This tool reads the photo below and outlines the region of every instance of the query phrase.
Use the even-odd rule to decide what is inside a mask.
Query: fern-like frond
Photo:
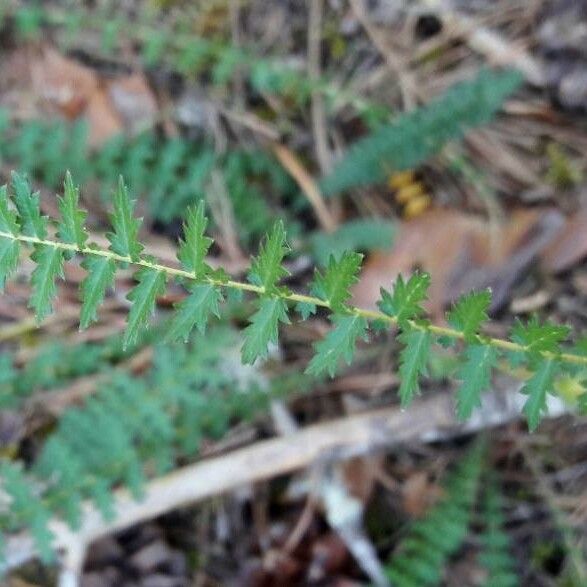
[[[387,566],[387,574],[391,582],[398,587],[421,587],[438,585],[442,579],[448,559],[459,550],[467,534],[476,497],[483,461],[484,450],[482,444],[474,446],[460,462],[444,483],[445,495],[423,518],[412,525],[406,537],[402,540]]]
[[[497,482],[491,474],[486,480],[483,501],[482,519],[484,527],[481,537],[482,550],[479,556],[479,561],[486,571],[487,575],[481,587],[516,587],[521,583],[515,571],[516,564],[512,554],[512,543],[504,528],[505,522],[503,511],[503,502]]]
[[[429,157],[438,152],[447,141],[460,138],[466,129],[489,122],[504,101],[521,84],[521,75],[514,71],[494,72],[483,69],[474,80],[459,84],[449,89],[444,95],[425,106],[403,115],[395,123],[382,127],[371,135],[356,142],[328,176],[320,183],[323,194],[332,195],[357,186],[380,182],[391,173],[415,168]]]
[[[458,396],[458,410],[464,417],[478,402],[480,393],[486,388],[495,356],[500,352],[512,361],[526,366],[532,374],[525,388],[529,396],[524,411],[533,429],[537,425],[558,370],[576,371],[587,366],[587,356],[579,351],[564,352],[562,346],[570,330],[566,327],[532,320],[526,324],[519,323],[513,328],[511,340],[488,337],[481,332],[489,300],[488,292],[471,295],[457,302],[449,317],[453,327],[435,326],[426,315],[423,304],[429,285],[429,275],[416,272],[406,281],[399,277],[390,294],[383,290],[378,311],[349,306],[350,289],[356,281],[361,255],[347,252],[337,259],[332,258],[324,272],[317,272],[311,288],[314,295],[294,293],[279,283],[287,273],[283,263],[288,248],[283,225],[279,221],[261,245],[259,254],[252,262],[248,283],[232,280],[221,270],[212,271],[204,260],[212,241],[204,233],[206,222],[202,207],[195,209],[186,222],[186,235],[180,247],[181,268],[167,266],[142,253],[143,246],[138,239],[139,221],[132,216],[133,205],[122,180],[116,193],[112,218],[114,230],[109,236],[111,247],[107,251],[89,243],[80,248],[77,237],[84,240],[82,216],[71,181],[62,205],[69,224],[67,242],[34,236],[47,230],[49,219],[40,215],[38,195],[32,194],[25,181],[17,175],[12,190],[0,190],[0,264],[0,276],[6,277],[15,270],[17,249],[32,246],[33,269],[31,304],[40,320],[49,313],[56,290],[55,279],[63,275],[63,265],[80,255],[87,274],[80,289],[82,305],[80,327],[87,327],[95,318],[106,291],[113,284],[118,267],[134,266],[137,284],[128,295],[130,309],[124,342],[131,345],[147,325],[159,298],[164,294],[167,281],[173,279],[188,289],[188,297],[177,304],[171,320],[169,338],[185,338],[194,327],[203,332],[210,315],[218,315],[224,294],[247,293],[257,297],[257,308],[245,333],[242,356],[247,363],[268,355],[269,345],[277,342],[279,325],[288,323],[290,304],[307,317],[320,308],[329,313],[333,328],[315,347],[316,355],[309,363],[308,373],[335,373],[341,360],[351,362],[357,338],[366,338],[370,322],[380,328],[386,325],[401,327],[400,342],[405,346],[400,354],[400,397],[403,405],[408,404],[418,391],[432,345],[460,341],[467,358],[461,372],[463,383]]]

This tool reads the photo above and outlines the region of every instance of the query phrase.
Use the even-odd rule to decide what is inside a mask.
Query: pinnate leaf
[[[154,311],[156,298],[164,293],[165,289],[166,276],[163,272],[148,268],[142,268],[136,273],[137,285],[128,293],[127,298],[132,304],[128,317],[126,330],[124,335],[123,344],[125,348],[135,343],[138,339],[139,334],[147,325],[150,317]]]
[[[188,208],[184,225],[184,240],[181,241],[178,253],[178,258],[183,268],[188,271],[199,277],[207,275],[210,271],[209,266],[205,263],[205,259],[213,240],[205,235],[208,220],[205,215],[204,204],[201,200],[196,208],[192,207]]]
[[[543,413],[547,407],[546,403],[547,393],[553,389],[553,385],[558,366],[557,361],[550,359],[544,359],[539,363],[536,371],[525,384],[521,392],[529,396],[523,408],[523,413],[526,415],[530,431],[534,431],[539,424]]]
[[[487,312],[491,302],[491,292],[488,290],[467,294],[458,299],[448,314],[447,317],[449,324],[454,328],[462,332],[466,340],[471,341],[479,331],[482,324],[488,320]]]
[[[466,348],[465,352],[466,356],[466,360],[461,366],[458,375],[458,379],[462,381],[457,393],[457,415],[459,419],[466,420],[471,416],[473,409],[481,404],[480,397],[481,393],[488,389],[491,381],[491,373],[497,359],[497,352],[495,348],[489,345],[473,344]]]
[[[287,312],[287,305],[283,299],[276,297],[261,298],[259,308],[256,313],[252,316],[250,324],[244,331],[245,339],[242,349],[242,358],[243,362],[252,364],[259,357],[263,359],[267,357],[268,353],[268,345],[271,343],[277,343],[278,338],[279,322],[288,324],[289,320]]]
[[[421,272],[414,272],[406,282],[400,273],[395,283],[391,294],[387,291],[381,288],[381,299],[378,303],[379,308],[383,313],[396,318],[400,326],[404,326],[406,322],[422,315],[425,312],[421,305],[427,298],[427,294],[430,284],[430,274]]]
[[[104,256],[99,256],[87,255],[82,263],[82,267],[87,271],[87,275],[82,282],[80,287],[80,291],[82,302],[82,306],[80,314],[80,329],[85,329],[93,322],[97,320],[97,311],[104,299],[106,290],[113,286],[116,269],[116,264],[114,260]]]
[[[200,333],[204,334],[210,315],[220,316],[220,310],[219,305],[223,298],[220,289],[211,284],[198,284],[192,287],[190,295],[177,304],[175,313],[166,336],[167,340],[172,341],[182,338],[186,343],[190,334],[195,326]]]
[[[38,192],[31,193],[30,185],[25,177],[13,171],[12,176],[12,185],[14,192],[14,201],[20,217],[21,230],[24,235],[35,237],[41,239],[45,239],[47,235],[47,225],[48,221],[47,217],[41,215],[40,206],[40,197]]]
[[[420,376],[425,374],[426,366],[429,355],[431,342],[431,337],[430,332],[425,329],[418,329],[412,328],[401,333],[398,338],[405,345],[400,354],[400,361],[399,374],[401,382],[399,392],[402,407],[407,406],[419,391],[419,382]]]
[[[112,224],[114,231],[106,235],[111,244],[109,249],[118,255],[129,257],[134,261],[138,260],[143,247],[138,240],[138,232],[142,221],[133,217],[134,203],[130,198],[122,177],[120,177],[117,190],[115,191],[113,203],[113,212],[110,216],[110,220]]]
[[[364,318],[355,314],[335,314],[332,319],[335,327],[320,341],[315,344],[315,353],[305,372],[312,375],[319,375],[326,372],[333,378],[338,366],[342,358],[348,365],[352,360],[357,340],[361,338],[366,339],[368,323]]]
[[[338,260],[331,254],[328,265],[323,274],[317,270],[314,279],[312,286],[312,293],[318,297],[328,302],[332,311],[338,311],[343,308],[345,304],[351,296],[350,288],[358,281],[358,274],[362,260],[362,255],[358,253],[345,251]]]
[[[74,184],[69,170],[66,174],[64,184],[64,196],[58,196],[58,205],[61,216],[61,220],[58,230],[58,237],[62,242],[74,244],[80,249],[84,247],[88,237],[87,233],[84,226],[87,213],[83,210],[79,208],[79,189]]]
[[[36,319],[39,322],[52,312],[52,302],[56,294],[56,286],[55,281],[57,277],[63,277],[63,261],[64,263],[63,251],[53,246],[40,244],[42,245],[36,245],[30,258],[37,264],[31,275],[32,294],[30,299],[29,306],[35,310]]]
[[[282,266],[282,262],[289,249],[287,244],[284,226],[282,221],[278,221],[273,228],[262,244],[258,255],[253,261],[249,275],[250,282],[257,286],[264,287],[265,291],[269,293],[275,291],[276,285],[280,279],[288,274],[287,270]]]

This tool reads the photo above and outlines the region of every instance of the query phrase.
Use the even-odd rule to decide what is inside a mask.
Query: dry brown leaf
[[[545,270],[551,273],[559,273],[569,269],[587,257],[587,208],[583,208],[578,211],[570,218],[565,227],[547,248],[542,256],[542,265]]]
[[[552,210],[522,209],[513,211],[505,224],[498,228],[497,238],[490,225],[478,218],[456,210],[446,209],[433,209],[414,219],[402,222],[396,238],[395,245],[390,252],[377,252],[371,255],[365,265],[359,282],[353,290],[353,303],[365,307],[374,308],[379,297],[380,287],[389,288],[400,273],[407,277],[416,267],[431,273],[431,286],[427,307],[433,316],[440,320],[446,304],[464,292],[483,287],[492,286],[497,304],[501,306],[507,299],[513,283],[552,239],[561,227],[562,217]]]
[[[144,75],[138,72],[119,76],[113,79],[106,79],[95,70],[59,52],[52,46],[46,44],[35,48],[27,47],[16,49],[0,64],[0,103],[8,105],[20,118],[50,116],[58,116],[71,120],[81,117],[87,118],[89,125],[89,145],[98,147],[111,137],[124,131],[136,132],[152,125],[157,117],[158,108],[156,99]]]
[[[423,515],[439,498],[443,494],[438,485],[431,483],[426,472],[419,471],[413,474],[406,480],[402,488],[403,506],[405,511],[412,516],[419,517]]]

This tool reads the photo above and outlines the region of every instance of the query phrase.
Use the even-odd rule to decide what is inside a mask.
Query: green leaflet
[[[491,293],[488,289],[483,291],[470,293],[463,296],[456,301],[453,307],[447,315],[447,320],[452,327],[462,332],[467,341],[471,341],[479,331],[482,324],[488,320],[487,312],[491,302]]]
[[[512,340],[527,347],[527,352],[535,354],[543,352],[555,353],[559,352],[561,342],[567,338],[570,330],[567,326],[558,325],[547,322],[540,324],[538,318],[534,317],[525,324],[518,320],[512,330]]]
[[[383,313],[396,318],[401,327],[405,326],[406,322],[410,320],[418,317],[424,313],[421,303],[427,299],[427,295],[430,284],[430,274],[415,271],[405,283],[401,273],[398,277],[394,285],[392,294],[382,288],[381,291],[381,299],[378,303],[378,307]]]
[[[220,317],[220,311],[219,304],[223,299],[220,290],[215,286],[211,284],[199,284],[192,287],[190,295],[175,306],[176,311],[173,317],[168,331],[165,338],[169,341],[173,341],[178,339],[182,339],[187,342],[190,334],[194,327],[197,327],[198,331],[204,335],[208,321],[211,314]]]
[[[12,185],[14,193],[14,202],[20,216],[21,231],[24,235],[36,237],[40,239],[45,239],[47,235],[47,217],[41,215],[40,208],[40,197],[38,192],[31,193],[29,184],[25,177],[15,172],[12,172]]]
[[[81,266],[88,272],[80,287],[80,295],[82,302],[82,306],[80,314],[80,329],[85,329],[93,322],[97,320],[97,311],[104,299],[106,290],[114,285],[114,280],[116,269],[116,265],[115,261],[106,257],[85,256]]]
[[[539,424],[543,413],[546,409],[546,403],[547,393],[552,390],[555,375],[558,369],[558,363],[554,360],[542,359],[538,366],[537,370],[525,384],[521,392],[529,396],[523,408],[523,413],[526,415],[530,431],[534,431]]]
[[[280,279],[288,274],[287,270],[282,266],[282,262],[285,256],[290,249],[286,242],[286,237],[283,223],[281,220],[276,222],[271,232],[264,240],[260,248],[258,256],[253,260],[249,276],[249,281],[255,285],[265,288],[266,293],[274,291],[277,283]]]
[[[121,176],[119,178],[118,187],[114,195],[113,205],[114,209],[110,217],[114,232],[106,234],[111,244],[110,249],[117,254],[122,256],[129,257],[134,261],[138,260],[143,247],[138,240],[138,233],[142,220],[133,218],[134,201],[129,198],[127,189]]]
[[[3,291],[6,281],[14,272],[18,266],[20,247],[20,243],[14,239],[0,237],[0,292]],[[14,235],[18,234],[19,229],[15,212],[10,209],[8,199],[6,186],[0,186],[0,232]]]
[[[188,271],[199,277],[205,276],[210,272],[210,268],[205,264],[205,259],[213,240],[205,235],[208,220],[205,215],[204,202],[200,201],[196,207],[189,207],[186,213],[186,220],[184,224],[184,240],[180,241],[178,253],[178,258],[183,268]]]
[[[61,216],[57,235],[63,242],[68,243],[75,244],[79,249],[83,249],[88,238],[88,235],[84,226],[87,213],[83,210],[79,208],[79,189],[74,184],[69,170],[66,174],[64,182],[64,196],[58,196],[58,205]]]
[[[425,329],[411,329],[401,333],[398,338],[406,346],[401,350],[399,373],[401,382],[399,392],[402,407],[407,406],[412,400],[419,390],[418,382],[421,375],[425,374],[426,366],[429,354],[431,342],[431,336],[429,331]]]
[[[19,260],[20,246],[19,242],[8,238],[4,238],[0,237],[0,292],[2,292],[5,286],[6,280],[11,277],[18,265]]]
[[[458,379],[462,381],[457,393],[457,415],[459,419],[466,420],[471,416],[473,409],[481,404],[480,397],[481,393],[490,386],[492,369],[497,359],[497,351],[492,346],[475,344],[467,347],[465,351],[466,357],[466,361],[461,365],[458,375]]]
[[[64,260],[63,251],[55,247],[48,245],[35,245],[31,258],[37,265],[33,271],[31,277],[32,294],[29,303],[29,307],[34,308],[37,321],[40,322],[48,315],[52,312],[52,301],[56,294],[56,286],[55,281],[57,277],[63,277],[63,264]]]
[[[0,186],[0,231],[8,234],[15,235],[19,234],[19,228],[16,213],[9,208],[9,201],[7,191],[7,185]]]
[[[165,273],[151,269],[143,268],[136,273],[135,277],[139,283],[128,293],[127,298],[132,304],[128,315],[127,324],[124,336],[123,344],[125,348],[133,344],[137,341],[141,330],[147,326],[150,317],[154,311],[157,296],[163,295],[165,289],[166,277]]]
[[[249,326],[244,330],[245,340],[242,349],[242,358],[243,362],[252,364],[259,357],[263,359],[267,357],[268,353],[268,345],[271,343],[277,343],[278,337],[278,328],[279,322],[287,324],[289,321],[286,302],[282,299],[277,297],[265,297],[260,300],[259,310],[252,316]]]
[[[316,353],[310,362],[306,370],[306,374],[319,375],[327,371],[332,378],[338,367],[339,362],[343,358],[348,365],[352,360],[354,353],[356,342],[359,338],[366,339],[368,323],[364,318],[355,314],[343,315],[335,314],[332,319],[334,327],[324,338],[315,344]]]
[[[328,265],[323,275],[317,269],[313,281],[311,288],[312,293],[318,297],[328,302],[330,307],[334,311],[340,311],[351,296],[350,288],[358,281],[358,274],[361,264],[363,256],[358,253],[345,251],[338,260],[334,256],[330,256]]]

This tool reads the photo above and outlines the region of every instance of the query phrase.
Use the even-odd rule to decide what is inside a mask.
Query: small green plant
[[[482,472],[484,451],[483,445],[480,443],[475,445],[459,463],[444,484],[444,494],[440,501],[430,510],[424,518],[412,524],[406,537],[401,540],[399,546],[387,565],[387,573],[392,584],[398,587],[421,587],[439,584],[449,558],[459,550],[467,536],[477,495],[479,480]]]
[[[587,355],[582,342],[566,350],[562,346],[570,332],[568,327],[532,319],[527,324],[517,321],[511,332],[511,340],[489,337],[481,332],[491,300],[489,291],[474,292],[459,299],[447,315],[448,327],[431,324],[423,308],[430,282],[428,274],[416,273],[406,281],[400,276],[391,291],[382,288],[378,311],[358,308],[348,304],[361,267],[361,255],[346,251],[338,259],[331,257],[326,268],[316,272],[308,294],[296,293],[279,282],[289,274],[282,264],[289,250],[283,225],[278,221],[264,240],[257,256],[253,258],[247,282],[235,281],[222,270],[212,270],[205,261],[212,241],[205,233],[207,224],[203,203],[188,211],[178,252],[180,268],[164,265],[146,253],[138,237],[141,220],[133,217],[133,203],[121,178],[114,196],[108,250],[91,243],[84,225],[85,212],[79,208],[79,192],[68,174],[63,196],[59,197],[60,220],[55,223],[55,235],[49,218],[41,214],[38,194],[31,192],[28,182],[21,175],[13,174],[12,185],[0,188],[0,283],[4,284],[18,267],[21,248],[32,247],[31,258],[36,266],[31,276],[32,290],[30,304],[40,322],[51,312],[56,291],[56,279],[62,277],[64,263],[80,258],[87,275],[80,287],[80,328],[86,328],[97,319],[97,312],[108,290],[114,286],[118,267],[134,266],[137,284],[128,295],[130,308],[123,340],[125,345],[134,344],[148,324],[158,296],[163,295],[168,280],[174,279],[185,286],[189,295],[176,306],[167,335],[169,340],[187,338],[195,327],[203,333],[210,318],[218,315],[227,291],[252,294],[256,301],[256,308],[244,333],[242,357],[246,364],[267,356],[270,343],[277,343],[279,325],[290,323],[292,305],[305,320],[319,309],[329,313],[333,328],[315,347],[315,354],[307,368],[309,375],[336,374],[342,360],[351,363],[357,341],[368,337],[370,325],[379,328],[397,327],[402,348],[399,360],[401,405],[407,406],[417,393],[433,344],[459,345],[463,359],[459,374],[462,383],[457,393],[458,414],[465,419],[480,402],[481,394],[489,386],[491,373],[498,359],[505,358],[517,366],[523,365],[532,372],[523,390],[529,397],[523,409],[532,430],[537,426],[546,407],[547,393],[554,393],[553,383],[559,373],[574,373],[587,367]]]
[[[11,508],[0,511],[0,526],[3,532],[26,529],[34,535],[38,549],[46,561],[52,560],[51,535],[46,526],[50,518],[60,516],[75,529],[79,524],[83,500],[91,500],[107,519],[113,512],[112,490],[121,485],[127,486],[138,499],[149,476],[160,475],[174,467],[178,458],[194,457],[205,439],[222,437],[233,423],[253,418],[273,399],[304,387],[299,376],[281,377],[277,387],[260,378],[256,372],[239,369],[236,362],[231,370],[227,368],[227,349],[233,348],[237,340],[234,332],[224,327],[215,327],[206,335],[206,346],[195,342],[156,346],[153,368],[143,378],[137,378],[122,372],[115,373],[83,407],[70,409],[63,414],[56,429],[50,434],[33,466],[27,472],[20,464],[8,461],[0,462],[0,475],[3,490],[11,501]],[[236,352],[233,361],[239,360]]]
[[[141,56],[145,66],[166,65],[189,77],[205,74],[213,86],[222,88],[232,79],[237,71],[244,76],[253,90],[261,95],[270,94],[293,98],[296,104],[302,106],[308,103],[313,92],[320,92],[326,99],[326,104],[335,109],[349,104],[362,116],[371,121],[382,121],[388,116],[385,110],[349,92],[324,76],[314,79],[278,58],[263,57],[243,47],[235,47],[228,41],[221,38],[208,38],[196,35],[186,25],[185,18],[165,21],[162,14],[156,12],[146,19],[142,14],[140,22],[130,22],[120,10],[88,10],[75,5],[66,10],[55,7],[17,5],[12,8],[7,7],[3,14],[0,6],[0,27],[4,21],[13,23],[18,35],[27,40],[40,39],[47,33],[47,29],[56,31],[63,45],[70,47],[89,30],[95,31],[101,39],[101,50],[106,56],[115,54],[124,30],[126,39],[129,35],[140,48]]]
[[[391,174],[415,168],[440,150],[447,142],[461,137],[468,128],[479,126],[490,121],[505,99],[519,87],[522,79],[517,71],[493,72],[489,70],[482,70],[475,79],[455,85],[440,97],[423,107],[403,115],[391,124],[382,126],[371,134],[355,143],[327,177],[322,179],[321,188],[326,195],[333,195],[354,187],[380,182]]]
[[[492,473],[487,473],[486,478],[483,505],[482,517],[485,528],[481,536],[482,548],[479,560],[486,571],[487,577],[484,583],[484,587],[516,587],[520,584],[515,569],[515,563],[511,552],[512,544],[504,529],[503,502],[498,484]]]
[[[146,132],[134,137],[114,136],[98,149],[93,150],[88,146],[87,125],[82,121],[72,124],[56,121],[30,120],[17,125],[11,124],[7,113],[0,111],[0,157],[22,172],[40,180],[49,188],[58,189],[63,180],[65,169],[69,168],[80,182],[97,184],[102,198],[107,199],[116,185],[119,175],[123,174],[133,192],[143,197],[150,218],[166,223],[183,216],[187,207],[204,199],[213,173],[218,172],[225,185],[225,191],[233,210],[240,235],[245,241],[258,237],[270,227],[273,210],[283,202],[292,201],[297,193],[294,183],[268,152],[257,149],[231,149],[220,155],[207,141],[195,142],[180,138],[166,139],[158,138],[155,133]],[[265,197],[264,193],[271,194],[271,200]]]

